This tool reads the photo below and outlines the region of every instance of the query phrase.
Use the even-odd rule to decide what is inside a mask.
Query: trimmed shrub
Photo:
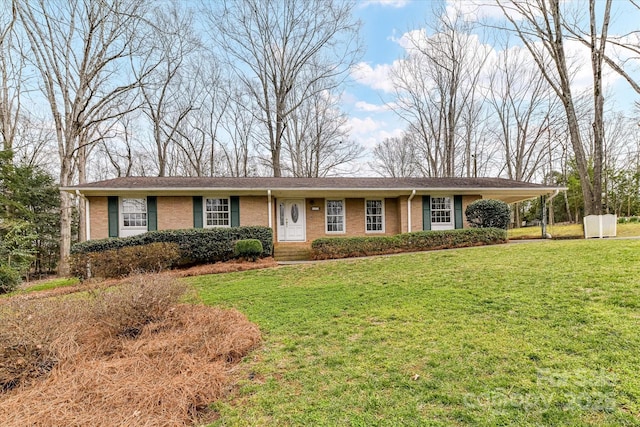
[[[95,240],[74,244],[71,249],[72,254],[95,252],[101,252],[133,246],[147,245],[151,243],[177,243],[181,258],[177,265],[196,265],[228,260],[234,257],[235,241],[249,239],[259,239],[263,246],[262,256],[268,256],[272,255],[273,239],[273,232],[271,228],[258,226],[243,227],[200,229],[166,230],[149,232],[131,237]]]
[[[164,270],[176,264],[180,258],[179,246],[174,243],[150,243],[152,244],[127,247],[100,252],[78,253],[72,255],[70,261],[72,274],[81,278],[86,278],[90,275],[94,277],[110,278],[121,277],[136,273],[152,273]]]
[[[440,231],[425,231],[406,233],[394,236],[352,237],[336,237],[315,239],[312,243],[313,258],[318,259],[329,259],[410,252],[495,244],[508,242],[507,233],[505,229],[489,228],[464,229]]]
[[[0,294],[8,293],[13,291],[17,288],[21,281],[21,277],[18,271],[8,266],[4,265],[0,265]]]
[[[372,237],[335,237],[321,238],[317,239],[312,242],[312,257],[315,259],[327,259],[355,257],[402,252],[401,241],[397,236],[376,236]]]
[[[467,206],[465,213],[467,220],[472,227],[481,228],[498,228],[506,230],[509,224],[511,216],[511,212],[508,204],[500,200],[482,199],[473,202]]]
[[[254,239],[244,239],[236,242],[234,252],[235,256],[253,260],[254,262],[263,252],[263,246],[260,240]]]

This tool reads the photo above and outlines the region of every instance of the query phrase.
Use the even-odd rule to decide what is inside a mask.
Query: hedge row
[[[147,245],[154,243],[173,243],[177,245],[181,258],[178,265],[194,265],[228,260],[234,257],[235,242],[239,240],[256,239],[262,243],[263,249],[263,257],[272,255],[273,239],[273,233],[270,227],[251,226],[247,227],[171,230],[154,231],[130,237],[93,240],[72,245],[71,251],[72,257],[76,254],[80,254],[109,251],[129,247]]]
[[[356,237],[341,237],[321,238],[312,242],[312,256],[316,259],[330,259],[409,252],[430,250],[506,243],[508,239],[506,230],[494,228],[472,228],[441,231],[424,231],[400,234],[393,236]]]

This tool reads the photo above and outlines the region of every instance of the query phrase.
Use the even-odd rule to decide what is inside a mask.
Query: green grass
[[[15,292],[20,293],[26,293],[35,292],[53,289],[61,287],[70,286],[78,284],[79,282],[78,278],[57,278],[55,279],[51,279],[36,285],[24,287],[24,288]],[[27,283],[23,283],[23,286],[29,284]]]
[[[293,266],[188,279],[205,303],[237,308],[260,326],[265,344],[243,364],[243,377],[233,398],[215,405],[221,417],[213,426],[260,425],[368,426],[383,425],[449,426],[544,425],[640,425],[640,240],[582,240],[578,241],[548,241]]]
[[[553,238],[583,238],[583,228],[582,224],[563,224],[561,225],[551,225],[547,227],[547,232],[553,236]],[[508,235],[510,239],[541,239],[541,229],[540,225],[535,227],[527,227],[508,230]],[[640,223],[627,223],[623,224],[617,224],[617,237],[636,237],[640,236]]]

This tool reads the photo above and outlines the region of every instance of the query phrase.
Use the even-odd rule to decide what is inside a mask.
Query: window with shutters
[[[122,227],[126,229],[142,229],[146,230],[147,226],[147,207],[145,198],[121,198],[121,205]]]
[[[431,219],[432,225],[443,224],[452,224],[452,197],[431,197]]]
[[[205,227],[230,227],[230,203],[229,198],[206,198],[205,200],[204,213],[205,219],[204,223]]]

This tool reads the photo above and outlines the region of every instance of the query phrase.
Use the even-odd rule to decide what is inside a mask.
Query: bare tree
[[[22,87],[22,76],[23,62],[21,52],[16,44],[17,38],[14,32],[14,27],[17,18],[17,14],[15,1],[4,0],[1,4],[5,10],[11,11],[7,14],[3,14],[0,20],[0,141],[2,149],[6,151],[12,151],[20,119],[20,103]]]
[[[179,150],[183,174],[193,176],[215,176],[221,174],[222,159],[220,157],[220,136],[223,121],[231,100],[228,80],[223,78],[222,72],[215,57],[202,51],[192,59],[197,62],[190,64],[187,68],[189,77],[192,82],[187,93],[183,92],[181,96],[189,99],[194,108],[177,127],[175,142]]]
[[[362,154],[362,150],[359,145],[348,139],[347,118],[338,105],[339,97],[330,91],[313,90],[314,95],[303,101],[291,115],[284,137],[284,158],[287,160],[283,168],[293,176],[298,177],[320,177],[338,174],[342,168],[347,167]]]
[[[284,136],[290,117],[301,104],[319,92],[330,89],[341,83],[360,56],[361,49],[358,37],[359,23],[353,20],[351,12],[355,4],[349,1],[327,0],[226,0],[221,8],[206,10],[213,29],[212,36],[220,46],[241,82],[245,85],[261,113],[257,118],[265,127],[271,168],[275,177],[282,175],[281,156]]]
[[[225,172],[234,177],[245,177],[255,175],[255,166],[256,160],[251,153],[256,149],[255,135],[256,131],[256,114],[250,108],[252,104],[248,94],[244,93],[241,89],[233,89],[230,95],[229,106],[222,122],[222,126],[228,135],[227,141],[220,143]]]
[[[38,166],[45,170],[52,176],[56,175],[58,168],[57,156],[55,144],[55,131],[49,126],[49,121],[25,113],[20,115],[18,125],[16,130],[12,148],[15,163],[30,166]]]
[[[152,133],[152,140],[155,145],[157,160],[158,176],[166,176],[170,154],[176,147],[169,147],[180,137],[179,128],[197,106],[194,99],[196,92],[195,86],[199,78],[200,66],[195,62],[189,62],[189,56],[196,52],[199,42],[193,31],[193,21],[191,13],[174,5],[167,10],[158,8],[153,11],[153,22],[155,22],[155,30],[152,37],[145,41],[148,54],[145,58],[139,72],[149,75],[140,90],[143,101],[142,109],[149,122]]]
[[[565,18],[559,0],[539,0],[524,2],[513,0],[497,0],[510,24],[531,54],[538,68],[558,97],[564,108],[572,147],[580,179],[585,207],[585,214],[600,214],[602,210],[602,179],[604,124],[603,119],[602,68],[608,33],[611,7],[611,0],[606,0],[602,14],[601,28],[597,27],[596,0],[589,0],[589,37],[591,48],[591,60],[593,80],[593,93],[594,113],[592,125],[594,129],[592,158],[593,166],[593,175],[589,170],[588,155],[584,138],[580,131],[578,117],[572,92],[570,67],[564,42],[566,29],[571,26],[577,29],[578,23],[569,23]]]
[[[405,133],[402,137],[397,137],[387,138],[375,145],[373,151],[374,161],[368,164],[378,175],[396,178],[403,177],[411,177],[419,175],[415,152],[416,144],[415,136],[409,133]]]
[[[422,174],[429,176],[454,176],[456,172],[456,163],[458,144],[464,144],[462,160],[467,162],[467,174],[470,174],[471,139],[475,119],[481,110],[477,88],[487,55],[475,36],[471,35],[472,24],[463,20],[460,16],[451,17],[441,10],[436,13],[439,17],[433,29],[433,35],[428,36],[422,31],[415,31],[407,35],[408,51],[406,56],[392,72],[391,77],[396,89],[396,111],[411,127],[410,131],[421,137],[419,154],[423,156]],[[465,123],[471,125],[464,132],[462,128]],[[466,123],[463,117],[467,114]]]
[[[489,114],[486,107],[486,98],[475,93],[469,95],[469,101],[464,104],[460,120],[460,124],[458,134],[463,150],[457,149],[455,163],[459,164],[457,176],[476,177],[484,174],[483,170],[487,167],[486,162],[490,159],[482,154],[485,150],[484,143],[488,140],[489,126],[488,116]],[[473,91],[480,91],[475,85]]]
[[[40,86],[48,104],[55,129],[60,165],[60,186],[72,185],[77,170],[74,166],[83,133],[97,124],[126,113],[128,104],[120,105],[124,99],[140,83],[137,78],[132,79],[124,72],[136,47],[133,42],[133,35],[141,26],[144,3],[140,0],[115,0],[95,2],[88,0],[75,0],[68,2],[50,2],[43,0],[36,0],[27,2],[17,2],[17,14],[30,46],[29,59],[41,77]],[[72,201],[70,193],[62,192],[61,197],[61,234],[59,275],[68,274],[68,263],[66,258],[69,254],[71,238],[71,215]]]
[[[494,135],[501,144],[504,156],[504,163],[508,178],[518,181],[531,181],[540,169],[542,163],[547,160],[550,140],[547,136],[554,126],[558,126],[554,102],[549,86],[542,76],[534,67],[527,52],[506,45],[492,67],[489,80],[488,102],[498,125]]]
[[[574,25],[566,25],[565,27],[571,34],[573,39],[577,40],[590,49],[592,53],[592,58],[595,53],[597,59],[601,59],[613,70],[625,79],[631,87],[636,93],[640,94],[640,81],[635,72],[639,64],[640,58],[640,30],[635,28],[627,33],[606,35],[605,42],[611,45],[615,49],[609,49],[609,53],[606,52],[601,40],[593,30],[596,23],[595,18],[595,10],[590,7],[590,32],[582,31]],[[629,7],[623,11],[631,22],[639,18],[637,12],[640,12],[640,1],[636,0],[630,0],[627,2],[619,2],[615,5],[623,4]],[[627,15],[636,11],[635,18]],[[636,102],[636,106],[640,105]]]
[[[132,118],[128,115],[119,118],[110,129],[101,130],[98,146],[98,150],[101,154],[100,158],[108,160],[109,165],[114,169],[117,177],[125,177],[131,175],[134,163],[134,152],[131,129],[132,125]]]
[[[489,76],[489,89],[487,98],[497,125],[494,131],[495,140],[499,141],[504,160],[503,169],[509,179],[520,181],[532,181],[536,174],[540,175],[544,162],[548,161],[552,140],[549,136],[557,125],[554,97],[547,83],[534,66],[527,51],[514,47],[510,47],[507,43],[500,52]],[[517,203],[514,207],[514,225],[519,228],[521,222],[521,206]]]

